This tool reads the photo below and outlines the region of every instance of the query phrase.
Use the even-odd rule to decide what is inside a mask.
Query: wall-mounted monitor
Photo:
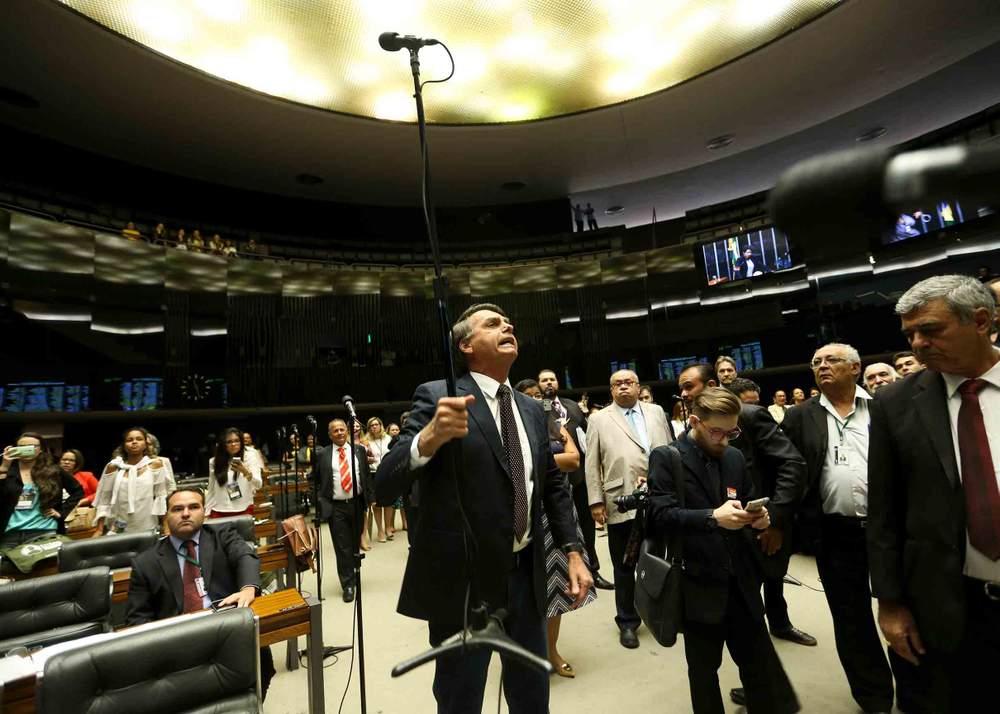
[[[696,261],[704,268],[706,284],[712,285],[739,280],[758,278],[768,274],[794,268],[793,253],[788,237],[773,227],[769,227],[697,244],[694,249]]]
[[[685,367],[691,364],[698,363],[708,363],[709,361],[705,356],[693,356],[681,357],[664,358],[659,361],[659,379],[665,381],[676,381]]]
[[[612,374],[622,370],[629,370],[636,373],[636,361],[634,358],[630,360],[612,360],[610,364]]]
[[[108,380],[118,382],[119,404],[120,408],[125,411],[151,411],[161,408],[163,399],[163,378],[137,378],[126,380]]]
[[[893,229],[883,234],[883,246],[920,237],[962,223],[967,220],[960,203],[956,200],[946,200],[899,215]]]
[[[68,385],[63,382],[23,382],[21,383],[10,383],[0,390],[1,398],[4,412],[76,412],[89,410],[89,387],[85,385]]]
[[[738,373],[760,369],[764,367],[761,344],[759,340],[735,345],[726,345],[721,347],[718,351],[718,355],[727,355],[733,358]]]

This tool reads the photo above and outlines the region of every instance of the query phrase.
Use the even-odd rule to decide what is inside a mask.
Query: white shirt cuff
[[[410,455],[410,470],[415,470],[421,468],[429,462],[432,457],[421,455],[419,451],[419,444],[420,434],[418,432],[411,442]]]

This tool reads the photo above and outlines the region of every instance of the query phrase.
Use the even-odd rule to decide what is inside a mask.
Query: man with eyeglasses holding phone
[[[893,704],[893,683],[892,674],[873,618],[866,539],[868,503],[869,402],[872,396],[857,383],[862,370],[858,351],[848,344],[830,343],[817,349],[810,363],[821,394],[787,411],[782,428],[806,460],[807,482],[802,511],[814,514],[818,521],[819,541],[816,562],[832,617],[838,654],[855,700],[864,712],[890,712]]]
[[[672,442],[665,413],[659,405],[639,401],[640,384],[637,375],[629,370],[620,370],[611,375],[610,384],[613,403],[588,419],[585,471],[589,504],[594,522],[599,525],[606,524],[609,551],[613,563],[615,583],[616,615],[620,644],[632,650],[639,646],[636,630],[641,622],[634,603],[635,580],[634,570],[623,565],[626,548],[636,511],[620,512],[612,501],[618,496],[631,494],[646,481],[650,450]]]

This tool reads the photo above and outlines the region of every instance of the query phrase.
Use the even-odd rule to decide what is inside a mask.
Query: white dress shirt
[[[209,476],[205,499],[206,516],[216,511],[221,512],[236,513],[244,511],[254,503],[254,493],[263,486],[261,466],[258,458],[245,451],[244,465],[251,471],[251,479],[247,479],[242,473],[235,471],[231,466],[228,470],[226,484],[219,485],[215,475],[215,456],[209,460]],[[240,492],[240,497],[235,499],[230,498],[228,487],[232,483],[238,484]]]
[[[350,442],[346,442],[342,447],[332,444],[330,448],[333,479],[332,489],[333,493],[333,499],[336,501],[348,500],[352,497],[358,495],[354,490],[354,485],[352,480],[352,494],[345,491],[341,484],[340,461],[340,447],[345,449],[345,458],[349,460],[352,456],[352,450]],[[356,458],[353,467],[353,478],[358,481],[358,490],[361,486],[360,481],[360,467]],[[348,463],[350,467],[350,461]]]
[[[511,391],[512,407],[518,433],[524,465],[524,473],[528,511],[527,516],[528,527],[523,539],[514,541],[513,548],[514,552],[520,551],[531,542],[531,510],[534,485],[532,480],[533,466],[531,447],[509,380],[503,382]],[[502,431],[497,393],[500,383],[485,374],[469,372],[485,397],[486,403],[494,419],[502,443]],[[419,434],[412,440],[411,447],[410,469],[417,469],[429,462],[431,457],[422,456],[419,452]]]
[[[1000,362],[996,362],[992,368],[978,378],[988,383],[978,395],[985,426],[994,469],[1000,486]],[[942,373],[948,398],[947,403],[951,426],[951,433],[959,475],[961,479],[962,469],[958,438],[958,416],[961,405],[961,396],[958,392],[958,387],[968,378],[957,375]],[[966,552],[963,573],[967,576],[983,580],[1000,582],[1000,561],[993,561],[969,544],[967,535]]]
[[[827,412],[828,442],[825,462],[820,475],[820,496],[824,513],[863,518],[867,517],[868,497],[868,459],[870,415],[868,405],[871,395],[856,384],[854,407],[846,417],[842,418],[825,395],[821,395],[820,403]]]

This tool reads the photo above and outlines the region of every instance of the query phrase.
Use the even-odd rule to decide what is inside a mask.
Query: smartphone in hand
[[[764,497],[762,498],[753,500],[747,503],[744,510],[748,512],[753,512],[760,511],[764,507],[768,505],[769,501],[769,497]]]

